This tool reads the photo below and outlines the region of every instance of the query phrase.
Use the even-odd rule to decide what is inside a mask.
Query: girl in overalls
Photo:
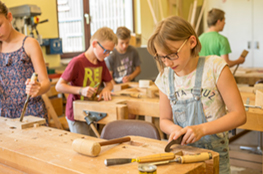
[[[230,173],[228,139],[228,131],[246,123],[246,116],[242,100],[234,78],[226,63],[222,58],[215,56],[199,57],[198,54],[201,48],[201,45],[195,32],[189,23],[180,17],[172,16],[161,21],[157,26],[153,34],[148,41],[148,50],[155,58],[160,72],[155,82],[159,89],[160,93],[160,127],[163,132],[170,135],[169,141],[178,139],[180,136],[184,135],[180,145],[188,145],[212,150],[220,153],[220,165],[219,169],[220,173]],[[226,106],[228,110],[226,113]]]
[[[11,12],[9,12],[5,4],[0,1],[0,116],[10,118],[17,118],[21,116],[21,113],[28,94],[31,95],[25,114],[25,116],[30,115],[47,118],[47,110],[41,97],[42,94],[48,91],[50,87],[50,83],[41,49],[38,42],[34,39],[26,36],[20,33],[14,29],[11,23],[13,19]],[[38,75],[38,82],[31,82],[30,78],[35,71]]]

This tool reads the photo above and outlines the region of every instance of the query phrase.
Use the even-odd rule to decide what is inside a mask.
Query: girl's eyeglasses
[[[177,53],[172,53],[165,56],[160,56],[156,53],[154,57],[154,59],[160,61],[161,59],[165,59],[166,58],[170,60],[175,60],[179,58],[178,54],[179,52],[183,47],[187,41],[188,40],[187,38],[184,42],[176,52]]]
[[[98,45],[104,50],[103,54],[107,54],[111,53],[111,50],[109,50],[105,49],[97,40]]]

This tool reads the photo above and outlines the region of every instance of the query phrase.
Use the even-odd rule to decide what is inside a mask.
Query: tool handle
[[[38,74],[37,73],[33,73],[31,77],[31,80],[29,81],[37,81],[38,77]],[[27,101],[30,97],[30,95],[27,95]]]
[[[127,142],[131,140],[130,137],[121,137],[123,138],[118,138],[105,141],[101,142],[99,142],[100,146],[102,146],[114,144],[125,142]]]
[[[138,93],[132,93],[131,92],[130,97],[136,98],[140,98],[142,96]]]
[[[199,162],[207,160],[212,159],[212,153],[210,152],[202,152],[204,153],[200,153],[191,155],[187,155],[181,156],[175,159],[178,160],[179,163],[188,163]]]
[[[38,78],[38,74],[37,73],[33,73],[31,77],[31,81],[37,81]]]
[[[140,157],[137,158],[137,162],[142,163],[154,162],[159,161],[171,160],[175,158],[175,154],[171,152],[169,153],[164,153],[151,155]]]

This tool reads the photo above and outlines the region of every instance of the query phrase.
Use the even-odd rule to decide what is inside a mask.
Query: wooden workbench
[[[74,101],[73,105],[74,111],[74,119],[80,121],[85,121],[85,115],[82,110],[86,110],[100,112],[105,112],[108,114],[106,118],[104,118],[100,121],[97,123],[104,124],[105,124],[111,121],[112,121],[120,119],[124,119],[128,117],[128,113],[136,115],[145,115],[147,120],[151,122],[151,118],[154,117],[159,117],[159,98],[157,97],[151,98],[147,97],[144,91],[145,89],[138,90],[138,83],[131,82],[131,86],[135,88],[131,88],[127,89],[114,93],[117,95],[113,96],[111,101],[83,101],[77,100],[79,101]],[[123,96],[119,95],[122,93],[128,94],[131,93],[139,93],[141,94],[141,98],[134,98],[127,96]],[[137,83],[137,88],[136,86]]]
[[[255,131],[259,131],[263,132],[263,109],[255,108],[248,108],[248,111],[246,111],[247,117],[247,122],[243,125],[238,128],[245,129]],[[253,87],[242,87],[240,88],[239,88],[241,92],[240,91],[241,95],[244,105],[246,102],[247,98],[249,98],[249,105],[255,105],[255,95],[253,89]]]
[[[159,153],[163,153],[167,142],[146,138],[134,136],[131,136],[131,142],[124,143],[117,145],[103,146],[100,154],[96,157],[91,157],[79,154],[73,150],[71,146],[74,139],[79,138],[83,138],[95,141],[102,141],[101,139],[68,132],[67,131],[41,126],[36,128],[18,129],[12,129],[7,126],[5,119],[1,117],[0,120],[0,173],[45,173],[64,173],[62,174],[74,173],[138,173],[138,167],[137,163],[124,164],[122,165],[107,167],[104,164],[104,160],[108,158],[132,158]],[[208,151],[213,154],[213,159],[204,162],[188,164],[179,164],[175,163],[159,166],[157,168],[158,174],[173,172],[174,174],[189,173],[189,174],[204,173],[206,169],[207,173],[218,173],[219,167],[219,154],[215,152],[207,150],[185,146],[175,145],[173,148],[173,152],[181,151],[185,154],[193,154]]]
[[[99,101],[101,102],[93,101],[74,101],[74,116],[76,120],[83,121],[85,116],[82,111],[85,109],[95,111],[105,112],[109,113],[107,117],[101,120],[99,123],[105,124],[110,121],[119,119],[123,119],[127,118],[127,112],[132,114],[139,115],[144,115],[148,116],[147,120],[150,121],[149,117],[159,117],[159,98],[157,97],[153,98],[149,98],[142,94],[142,97],[138,99],[139,98],[134,98],[123,96],[113,96],[112,101]],[[254,108],[250,108],[247,112],[247,122],[243,125],[238,128],[251,130],[256,131],[263,131],[263,109]],[[255,95],[252,87],[246,87],[249,88],[246,92],[241,91],[241,95],[245,105],[247,97],[251,98],[250,99],[250,105],[255,105]],[[130,89],[132,93],[135,92]]]
[[[247,84],[251,86],[252,86],[259,80],[263,79],[263,68],[245,68],[239,67],[236,72],[234,76],[237,83],[240,84]],[[234,67],[230,69],[232,70],[233,71],[235,67]]]

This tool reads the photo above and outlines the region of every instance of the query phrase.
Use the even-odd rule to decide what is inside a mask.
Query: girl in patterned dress
[[[44,60],[41,49],[38,42],[34,39],[26,36],[20,33],[13,28],[11,22],[13,18],[12,14],[8,10],[4,3],[0,2],[0,116],[10,118],[16,118],[20,117],[27,94],[31,95],[26,111],[25,116],[30,115],[47,118],[47,111],[43,101],[41,95],[49,90],[50,84],[47,73]],[[31,76],[35,71],[38,75],[38,82],[31,82],[30,80]]]
[[[160,72],[155,82],[160,91],[160,127],[163,132],[170,135],[169,141],[176,140],[183,135],[181,145],[188,145],[212,150],[218,152],[220,156],[219,168],[220,174],[230,174],[228,139],[228,131],[246,123],[246,115],[240,94],[233,76],[226,63],[222,58],[215,56],[199,57],[198,53],[201,49],[201,45],[195,32],[191,25],[183,19],[176,16],[172,16],[160,22],[156,28],[154,33],[150,38],[148,42],[148,50],[155,58],[159,67]],[[226,112],[225,106],[227,106],[228,112]]]

